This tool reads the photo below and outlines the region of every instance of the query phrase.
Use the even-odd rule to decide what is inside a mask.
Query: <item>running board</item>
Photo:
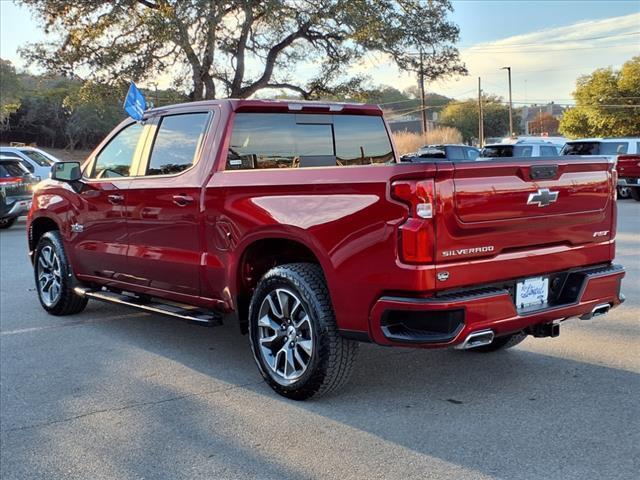
[[[159,314],[187,321],[198,325],[207,326],[218,326],[222,325],[222,317],[211,311],[185,304],[169,301],[160,301],[156,299],[149,299],[123,293],[117,293],[106,290],[94,290],[77,286],[74,290],[77,295],[100,301],[127,306],[151,313]]]

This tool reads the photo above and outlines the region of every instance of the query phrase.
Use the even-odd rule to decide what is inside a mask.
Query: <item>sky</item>
[[[458,47],[469,72],[469,76],[437,81],[427,86],[427,90],[458,99],[471,97],[477,94],[478,77],[482,77],[483,91],[508,98],[507,73],[499,67],[512,66],[513,103],[545,103],[551,101],[563,104],[571,103],[576,78],[602,67],[618,68],[627,60],[640,53],[640,0],[549,0],[521,1],[453,0],[454,11],[450,19],[460,27],[461,35]],[[47,39],[45,34],[28,10],[8,0],[0,0],[0,57],[10,60],[19,68],[25,67],[16,49],[25,43]],[[415,76],[400,72],[383,55],[368,55],[363,64],[354,67],[353,72],[365,71],[371,78],[372,84],[389,84],[401,89],[416,84]],[[314,68],[308,65],[302,71]]]

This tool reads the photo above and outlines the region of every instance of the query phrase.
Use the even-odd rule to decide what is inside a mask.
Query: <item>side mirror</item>
[[[79,162],[57,162],[52,165],[51,170],[51,177],[52,179],[64,182],[73,182],[78,181],[82,178],[81,167]]]

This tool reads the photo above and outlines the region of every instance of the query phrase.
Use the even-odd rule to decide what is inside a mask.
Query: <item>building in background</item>
[[[525,135],[548,136],[554,136],[558,134],[559,122],[566,108],[552,102],[545,105],[539,105],[535,104],[522,107],[521,112],[521,127]]]

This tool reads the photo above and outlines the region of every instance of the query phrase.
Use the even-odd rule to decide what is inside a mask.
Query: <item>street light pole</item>
[[[509,134],[510,138],[512,136],[514,132],[513,127],[512,104],[512,91],[511,72],[511,68],[512,67],[508,66],[507,67],[503,67],[500,69],[506,69],[508,72],[509,95]]]

